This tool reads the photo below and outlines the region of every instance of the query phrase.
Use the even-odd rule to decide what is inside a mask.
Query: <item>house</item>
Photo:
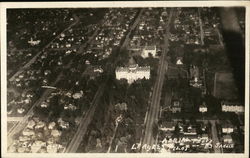
[[[68,105],[64,105],[64,109],[67,110],[67,109],[70,110],[74,111],[78,108],[74,105],[72,104],[66,104]]]
[[[91,63],[89,62],[91,61],[87,60],[86,59],[85,64],[89,65]]]
[[[94,69],[94,73],[95,72],[103,73],[103,69],[100,67],[95,67]]]
[[[227,135],[223,135],[223,139],[222,137],[224,143],[227,143],[232,144],[233,142],[232,136],[228,134]]]
[[[60,124],[60,128],[61,126],[64,130],[65,129],[69,128],[69,122],[64,122]]]
[[[122,104],[119,103],[115,105],[115,109],[116,107],[117,109],[127,111],[128,107],[127,109],[127,104],[125,103],[120,103]]]
[[[69,127],[69,122],[63,121],[62,118],[59,118],[58,121],[60,127],[64,129],[70,128]]]
[[[19,114],[23,114],[25,111],[25,109],[23,108],[18,108],[17,111]]]
[[[244,106],[241,104],[237,102],[229,101],[222,101],[221,103],[222,111],[225,112],[234,112],[243,113],[244,111]]]
[[[27,128],[23,130],[22,134],[25,136],[30,136],[35,135],[35,132],[32,130]]]
[[[221,123],[221,127],[222,133],[227,134],[234,132],[234,126],[232,125],[233,124],[228,121],[222,121]]]
[[[44,128],[45,124],[45,122],[41,121],[40,121],[36,124],[35,129],[37,129]]]
[[[202,121],[201,124],[201,129],[204,133],[207,129],[207,125],[205,125]]]
[[[42,148],[40,147],[46,146],[46,142],[40,141],[35,141],[31,146],[31,151],[32,153],[36,153]]]
[[[51,135],[54,137],[58,137],[61,136],[62,133],[59,131],[55,129],[51,131]]]
[[[46,102],[42,102],[42,104],[40,106],[43,108],[47,108],[48,107],[48,103]]]
[[[202,113],[207,112],[207,107],[205,102],[203,102],[199,107],[199,112],[201,112]]]
[[[181,112],[181,108],[180,101],[175,99],[172,101],[172,104],[171,109],[172,113]]]
[[[41,41],[42,40],[33,40],[32,36],[31,38],[28,42],[31,46],[35,46],[39,44]]]
[[[19,136],[19,141],[24,142],[31,140],[30,139],[30,137],[26,136]]]
[[[50,144],[48,145],[47,146],[47,152],[50,153],[57,153],[58,149],[58,144]]]
[[[154,46],[145,46],[142,50],[142,54],[140,55],[144,58],[146,58],[150,56],[151,54],[154,58],[156,55],[156,45],[152,45]]]
[[[175,123],[173,122],[168,122],[166,121],[162,123],[159,129],[159,130],[166,131],[174,131],[175,129]]]
[[[52,128],[53,130],[56,124],[55,122],[50,122],[48,126],[48,129],[52,130]]]
[[[77,92],[72,95],[72,96],[74,99],[78,99],[82,97],[83,97],[83,91],[79,91],[81,92]],[[72,107],[72,104],[71,105]]]
[[[176,65],[183,65],[183,58],[181,57],[177,57]]]
[[[195,135],[196,136],[197,135],[196,128],[193,128],[190,124],[190,127],[189,125],[186,132],[184,132],[184,135]]]
[[[28,123],[27,128],[32,129],[33,129],[36,124],[34,120],[30,120]]]
[[[197,88],[201,88],[202,86],[202,80],[200,80],[196,77],[192,80],[190,80],[189,84],[194,87]]]
[[[237,106],[229,105],[221,105],[222,107],[222,111],[225,112],[239,112],[243,113],[244,111],[244,107],[243,106],[239,106],[235,105]]]

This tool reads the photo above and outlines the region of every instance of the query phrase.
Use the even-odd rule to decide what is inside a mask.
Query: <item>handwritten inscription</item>
[[[135,143],[137,144],[133,144],[131,148],[133,150],[140,150],[140,149],[145,151],[149,151],[153,150],[155,151],[159,151],[163,148],[168,148],[172,150],[173,151],[188,151],[189,145],[184,145],[180,146],[172,144],[164,144],[164,143],[160,145],[159,144],[155,145],[155,144],[151,146],[152,145],[145,144]],[[208,142],[202,144],[204,145],[190,145],[193,146],[201,146],[205,148],[203,149],[212,149],[213,147],[215,148],[234,148],[234,144],[223,144],[218,142],[217,144],[216,142],[214,146],[213,146],[212,141],[208,141]]]

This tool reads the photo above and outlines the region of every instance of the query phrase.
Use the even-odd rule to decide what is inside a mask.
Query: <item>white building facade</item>
[[[135,65],[131,65],[127,67],[117,67],[115,72],[116,74],[116,78],[117,80],[126,79],[128,82],[130,84],[139,79],[143,79],[144,78],[148,80],[149,78],[150,80],[150,66],[141,67],[137,65],[139,64],[133,64]]]
[[[221,102],[221,107],[223,112],[231,112],[240,113],[244,113],[244,106],[239,103],[230,102],[224,101]]]
[[[157,52],[156,47],[155,45],[153,46],[145,46],[142,50],[142,54],[140,55],[144,58],[146,58],[150,56],[150,53],[154,58],[156,55],[156,50]]]

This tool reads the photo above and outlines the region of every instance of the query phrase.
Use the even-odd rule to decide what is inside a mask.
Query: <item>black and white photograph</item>
[[[87,154],[98,154],[103,157],[115,154],[125,156],[154,155],[166,157],[176,156],[183,157],[189,154],[202,156],[229,156],[248,157],[249,151],[249,62],[249,3],[245,2],[203,3],[199,2],[187,3],[173,2],[110,2],[106,3],[98,2],[61,3],[57,2],[21,3],[1,3],[1,138],[3,157],[26,157],[46,155],[48,157],[71,153],[83,157]]]

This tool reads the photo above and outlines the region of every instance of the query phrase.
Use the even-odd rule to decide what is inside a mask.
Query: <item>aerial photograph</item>
[[[7,96],[7,128],[6,135],[8,153],[182,153],[245,153],[245,91],[244,87],[245,77],[245,23],[246,7],[104,7],[101,8],[6,8],[6,20]],[[243,42],[242,49],[236,49],[234,43]]]

